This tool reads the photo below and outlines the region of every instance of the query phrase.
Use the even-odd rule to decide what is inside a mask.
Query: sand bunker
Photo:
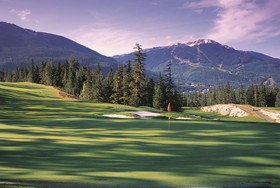
[[[137,117],[137,118],[141,118],[152,117],[160,116],[162,114],[156,113],[145,111],[130,111],[126,113],[131,113],[137,115]],[[105,114],[102,116],[112,118],[126,118],[131,119],[136,118],[136,117],[126,116],[127,115],[113,114]]]

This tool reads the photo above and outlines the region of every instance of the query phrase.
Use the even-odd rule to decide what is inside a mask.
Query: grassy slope
[[[99,118],[100,114],[126,110],[131,110],[135,108],[118,105],[86,103],[88,102],[60,100],[57,96],[57,92],[50,87],[26,83],[13,84],[9,83],[0,83],[0,187],[2,182],[17,180],[26,184],[30,183],[47,185],[51,187],[62,186],[78,187],[93,185],[128,185],[167,186],[197,184],[222,185],[218,183],[252,183],[267,182],[278,187],[280,182],[280,125],[258,122],[210,121],[171,121],[171,130],[167,130],[168,124],[166,120],[122,120]]]

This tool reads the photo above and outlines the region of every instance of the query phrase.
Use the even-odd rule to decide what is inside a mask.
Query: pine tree
[[[104,78],[99,64],[97,64],[96,69],[94,74],[94,78],[93,95],[95,100],[99,102],[104,102],[105,98],[103,84],[103,80]]]
[[[92,84],[90,80],[88,80],[84,82],[83,85],[80,96],[79,95],[80,99],[85,100],[93,100],[92,88]]]
[[[143,95],[143,103],[145,106],[149,106],[152,107],[153,105],[153,103],[154,89],[155,85],[154,82],[152,78],[147,78],[145,82],[145,87]]]
[[[241,85],[238,91],[237,98],[237,100],[239,104],[246,104],[246,95],[245,91],[243,87],[243,85]]]
[[[113,87],[114,75],[112,70],[111,68],[107,76],[104,80],[104,95],[105,99],[104,97],[104,102],[111,102],[111,97],[113,93]]]
[[[254,96],[255,90],[255,89],[253,85],[250,85],[247,90],[246,93],[246,97],[247,103],[251,105],[255,105],[255,96],[254,98],[255,94]]]
[[[37,64],[35,67],[34,80],[35,83],[40,83],[41,79],[40,81],[40,74],[39,67]]]
[[[66,92],[67,92],[74,95],[77,93],[77,81],[76,72],[78,71],[79,67],[79,62],[75,59],[70,59],[68,73],[68,77],[65,88]]]
[[[4,82],[5,72],[0,71],[0,82]]]
[[[216,99],[216,90],[212,91],[211,91],[207,93],[207,104],[208,106],[211,105],[217,104]]]
[[[127,64],[126,66],[125,64],[123,78],[122,88],[123,94],[122,98],[123,104],[128,105],[130,104],[132,92],[133,85],[132,81],[133,83],[132,72],[131,65],[131,61],[129,60]]]
[[[84,100],[93,100],[93,82],[92,84],[93,80],[93,77],[92,72],[91,72],[89,67],[87,67],[85,71],[85,78],[86,80],[84,81],[80,96],[81,99]]]
[[[166,101],[166,89],[164,84],[164,80],[160,73],[159,75],[158,82],[155,87],[155,90],[153,100],[153,107],[157,109],[161,109],[163,111],[165,107]]]
[[[44,81],[43,79],[44,83],[43,81],[44,84],[53,86],[54,85],[55,73],[55,69],[52,63],[52,62],[49,61],[46,65],[44,75]]]
[[[39,75],[40,83],[43,84],[44,84],[45,76],[45,72],[46,62],[41,62],[40,66],[39,67]]]
[[[69,61],[68,60],[63,64],[62,68],[63,72],[62,85],[62,86],[65,90],[66,87],[69,75]]]
[[[29,70],[28,79],[29,82],[31,82],[35,83],[36,78],[34,77],[36,76],[35,73],[35,68],[34,61],[32,58],[31,66]]]
[[[267,100],[267,106],[270,107],[274,107],[275,105],[277,92],[275,88],[271,88],[267,90],[268,94],[267,92],[267,97],[266,102]]]
[[[171,102],[172,99],[174,94],[174,85],[172,79],[171,61],[169,61],[167,65],[167,68],[165,72],[165,79],[166,95],[166,100],[167,100],[165,105],[166,105],[167,108],[167,104],[170,102]]]
[[[123,103],[122,99],[123,95],[122,87],[123,81],[123,67],[119,65],[116,71],[114,76],[113,87],[113,95],[111,97],[112,102],[117,104],[121,104]]]
[[[76,74],[77,79],[76,84],[76,89],[77,87],[75,95],[78,96],[79,96],[81,92],[83,87],[83,83],[86,81],[85,72],[86,71],[85,67],[81,66]]]
[[[54,71],[54,86],[57,87],[62,87],[63,73],[61,63],[58,63]]]
[[[178,90],[179,86],[179,85],[176,87],[174,87],[174,92],[173,97],[171,101],[173,108],[172,106],[173,110],[174,111],[181,111],[182,104],[183,102],[183,98],[181,93],[179,89]],[[205,102],[206,104],[206,100],[205,98]]]
[[[12,82],[18,82],[19,80],[19,76],[20,72],[18,67],[16,67],[16,69],[12,79]]]
[[[133,81],[133,85],[132,94],[130,100],[130,104],[134,106],[138,106],[143,105],[143,93],[145,82],[144,62],[145,60],[145,53],[143,53],[141,45],[137,44],[136,43],[136,47],[133,49],[136,49],[136,52],[134,53],[135,57],[135,63],[133,66],[132,73]]]
[[[266,106],[266,88],[262,83],[259,87],[258,85],[257,96],[257,106],[262,107]]]
[[[275,107],[280,107],[280,90],[279,90],[276,96],[275,105]]]

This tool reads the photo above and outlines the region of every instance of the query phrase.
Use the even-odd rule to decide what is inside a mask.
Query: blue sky
[[[1,21],[13,23],[22,27],[34,30],[62,35],[71,39],[103,54],[108,56],[132,52],[135,43],[139,43],[145,48],[170,45],[178,43],[185,43],[203,38],[213,39],[222,44],[226,44],[239,50],[251,50],[267,54],[276,57],[280,57],[280,0],[0,0],[0,15]]]

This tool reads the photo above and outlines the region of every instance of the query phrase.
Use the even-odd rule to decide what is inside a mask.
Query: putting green
[[[171,130],[168,130],[168,122],[164,120],[150,119],[145,120],[129,119],[111,119],[101,118],[100,114],[109,113],[135,108],[120,105],[92,103],[77,101],[69,101],[59,99],[55,90],[50,87],[27,83],[0,83],[0,186],[6,182],[10,182],[23,185],[28,184],[54,187],[125,186],[129,187],[134,186],[179,186],[204,185],[218,187],[228,185],[241,187],[272,186],[280,186],[280,125],[260,122],[208,121],[171,121]]]

